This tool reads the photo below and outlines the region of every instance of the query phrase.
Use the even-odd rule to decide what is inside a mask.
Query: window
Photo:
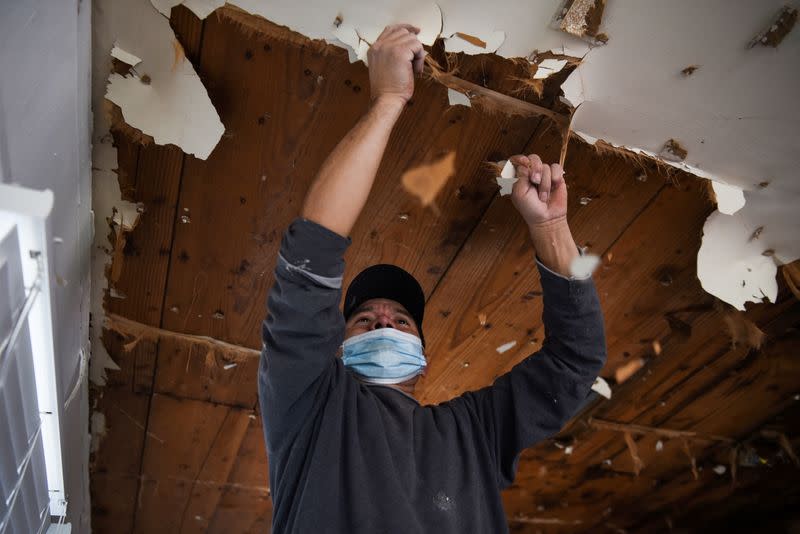
[[[51,516],[64,517],[66,512],[63,477],[60,416],[63,411],[63,399],[57,383],[51,304],[51,271],[49,265],[50,238],[48,220],[53,204],[52,191],[41,192],[0,183],[0,533],[41,533],[50,527]]]

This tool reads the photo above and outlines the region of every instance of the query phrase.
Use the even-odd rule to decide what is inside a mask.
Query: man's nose
[[[395,328],[393,321],[389,317],[383,316],[377,318],[373,325],[373,329],[386,328]]]

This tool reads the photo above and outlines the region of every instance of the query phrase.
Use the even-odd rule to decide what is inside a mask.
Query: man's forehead
[[[354,313],[358,313],[364,311],[371,311],[375,307],[383,305],[389,305],[394,311],[410,315],[404,306],[398,302],[390,299],[380,298],[373,298],[364,302],[359,306],[357,308]]]

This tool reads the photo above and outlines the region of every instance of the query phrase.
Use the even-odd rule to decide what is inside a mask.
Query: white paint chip
[[[741,188],[716,181],[712,181],[712,186],[717,202],[717,208],[720,212],[728,215],[732,215],[742,208],[745,204],[744,192]]]
[[[592,254],[585,254],[575,257],[570,264],[570,274],[575,279],[582,280],[590,278],[596,269],[600,264],[601,261],[599,256]]]
[[[725,474],[727,470],[726,466],[719,464],[713,468],[713,470],[717,475],[721,476]]]
[[[567,60],[550,59],[546,59],[537,64],[537,69],[533,77],[535,79],[545,79],[554,74],[562,70],[566,66],[568,62]]]
[[[655,449],[657,452],[661,452],[663,449],[664,445],[662,440],[658,440],[655,445]]]
[[[591,389],[607,399],[611,399],[612,393],[611,389],[607,381],[603,378],[598,376],[595,380],[591,388]]]
[[[239,364],[235,363],[230,363],[223,366],[224,371],[225,370],[229,370],[234,368]]]
[[[142,61],[140,58],[124,50],[115,44],[111,51],[111,56],[133,67],[134,67]]]
[[[461,106],[471,107],[471,103],[469,97],[465,94],[461,92],[448,88],[448,100],[450,106],[463,105]]]
[[[518,341],[514,340],[497,347],[496,350],[499,354],[502,354],[506,352],[516,346],[517,342]]]
[[[500,188],[500,195],[504,196],[512,194],[512,189],[517,180],[515,167],[510,160],[507,160],[502,169],[499,177],[496,177],[497,184]]]

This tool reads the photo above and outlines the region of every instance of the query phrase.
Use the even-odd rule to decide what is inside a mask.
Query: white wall
[[[0,181],[38,189],[51,189],[56,197],[52,219],[52,236],[59,238],[53,246],[53,270],[59,281],[54,290],[55,340],[58,379],[64,396],[71,392],[79,378],[81,349],[88,349],[88,300],[90,285],[89,253],[92,240],[90,138],[90,40],[91,0],[2,0],[0,21]],[[72,532],[89,532],[88,453],[88,410],[87,387],[85,382],[62,418],[66,494],[69,503],[67,520],[72,523]]]

